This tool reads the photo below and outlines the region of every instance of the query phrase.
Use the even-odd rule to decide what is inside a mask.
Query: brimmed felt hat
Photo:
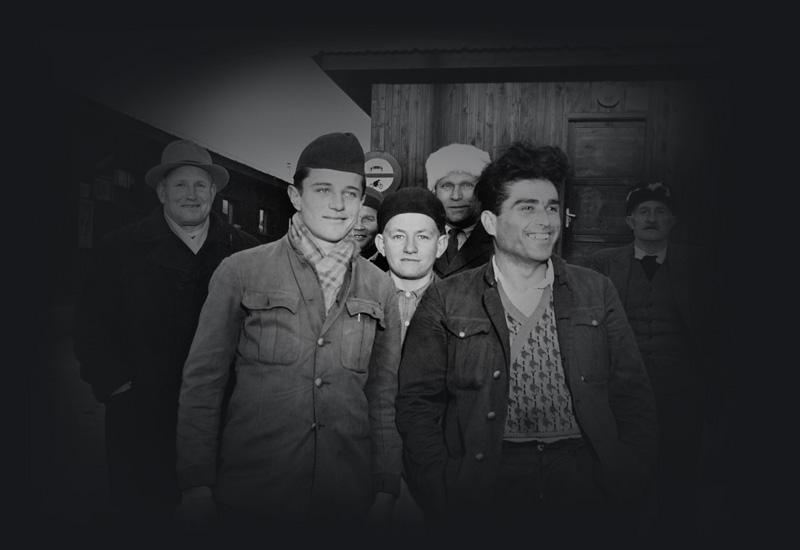
[[[208,151],[190,140],[177,140],[168,144],[163,150],[160,164],[149,169],[144,177],[148,186],[155,188],[168,171],[181,166],[196,166],[205,170],[210,176],[218,192],[226,186],[229,180],[229,173],[224,167],[214,164]]]

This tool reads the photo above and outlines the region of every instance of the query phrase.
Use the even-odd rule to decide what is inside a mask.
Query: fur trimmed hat
[[[427,159],[425,165],[427,184],[428,189],[433,191],[437,182],[451,172],[460,172],[479,177],[485,166],[490,163],[490,157],[486,152],[474,146],[466,144],[454,143],[443,147],[430,154]]]

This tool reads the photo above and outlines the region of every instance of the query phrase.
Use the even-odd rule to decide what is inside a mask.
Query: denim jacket
[[[337,301],[326,317],[323,295],[312,266],[299,256],[285,238],[227,258],[214,273],[183,375],[178,420],[178,476],[182,488],[204,485],[214,486],[216,499],[225,509],[275,518],[358,518],[366,514],[375,492],[399,493],[400,439],[395,427],[394,402],[400,345],[400,320],[393,287],[383,272],[362,258],[353,258]],[[236,382],[229,385],[231,366]],[[226,387],[233,389],[226,399]]]
[[[509,334],[491,262],[486,265],[434,283],[423,296],[408,330],[398,376],[397,421],[403,441],[403,460],[409,487],[430,521],[440,521],[460,509],[474,513],[484,506],[490,506],[493,482],[500,456],[508,404]],[[640,496],[650,478],[656,457],[657,431],[654,397],[637,345],[614,286],[608,278],[588,269],[571,265],[553,256],[555,275],[553,290],[558,336],[567,383],[572,395],[575,413],[583,435],[595,453],[597,480],[613,503]]]

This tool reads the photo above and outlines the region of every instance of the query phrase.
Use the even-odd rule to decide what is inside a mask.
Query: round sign
[[[401,173],[399,165],[396,160],[391,154],[379,151],[371,151],[365,154],[365,168],[366,184],[374,188],[383,193],[396,189],[401,179]]]

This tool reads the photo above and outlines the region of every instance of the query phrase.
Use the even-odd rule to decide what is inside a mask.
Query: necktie
[[[445,252],[445,258],[448,264],[453,260],[458,251],[458,234],[462,232],[462,230],[458,228],[453,228],[448,231],[449,240],[448,241],[448,245]]]
[[[640,260],[642,266],[648,279],[648,280],[652,280],[655,273],[659,266],[656,260],[657,256],[655,255],[644,255]]]

